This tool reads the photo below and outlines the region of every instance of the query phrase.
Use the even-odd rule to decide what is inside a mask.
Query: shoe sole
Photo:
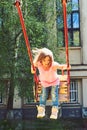
[[[52,119],[56,120],[58,118],[49,118]]]
[[[44,118],[46,116],[41,117],[43,116],[37,116],[37,118]]]

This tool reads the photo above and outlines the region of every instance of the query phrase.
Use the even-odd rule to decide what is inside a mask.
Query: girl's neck
[[[44,70],[48,71],[50,69],[49,65],[48,67],[46,67],[42,65]]]

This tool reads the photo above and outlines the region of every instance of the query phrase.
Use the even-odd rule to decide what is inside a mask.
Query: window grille
[[[77,102],[78,102],[78,82],[76,80],[72,80],[74,81],[71,81],[70,86],[70,102],[74,103]]]

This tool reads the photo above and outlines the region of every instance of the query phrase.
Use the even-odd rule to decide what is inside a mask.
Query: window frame
[[[69,9],[67,10],[67,20],[68,34],[68,43],[70,47],[80,47],[81,46],[80,41],[80,20],[79,5],[79,0],[75,0],[74,1],[77,1],[78,7],[77,5],[76,11],[73,5],[73,1],[74,0],[72,0],[69,2],[67,2],[67,9],[69,5]],[[61,4],[58,5],[59,1],[57,4],[58,8],[57,6],[57,42],[59,47],[65,47],[64,34],[63,19],[63,12],[59,11],[62,10]],[[79,27],[75,27],[73,26],[74,24],[73,20],[74,20],[77,15],[77,21],[76,19],[75,24],[79,25],[77,26]],[[60,35],[60,32],[62,34],[63,32],[63,36]],[[71,27],[69,27],[69,23],[68,25],[69,22]],[[72,18],[68,18],[69,16]],[[76,16],[73,15],[76,14]],[[60,23],[58,22],[61,21]],[[61,14],[62,12],[62,16]]]
[[[78,103],[78,81],[76,80],[71,80],[70,85],[70,102],[73,103]]]

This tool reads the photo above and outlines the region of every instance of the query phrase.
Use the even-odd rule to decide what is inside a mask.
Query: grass
[[[60,119],[55,120],[45,119],[39,119],[31,120],[33,119],[29,120],[1,120],[0,123],[0,130],[87,130],[87,119],[65,119],[67,118],[63,119],[62,118]]]

